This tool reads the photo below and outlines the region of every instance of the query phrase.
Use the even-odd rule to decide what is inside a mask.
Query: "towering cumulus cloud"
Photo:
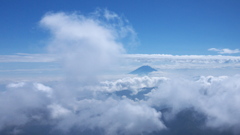
[[[92,75],[96,75],[96,73],[105,69],[110,65],[114,63],[119,56],[121,54],[125,52],[123,46],[119,41],[127,35],[125,34],[130,34],[134,32],[131,27],[122,19],[118,15],[107,10],[97,10],[97,11],[89,15],[84,16],[84,15],[76,13],[68,14],[63,12],[57,13],[49,13],[44,16],[41,21],[40,24],[44,27],[50,31],[52,37],[50,45],[48,47],[50,53],[56,54],[63,63],[67,71],[75,75],[87,76]]]

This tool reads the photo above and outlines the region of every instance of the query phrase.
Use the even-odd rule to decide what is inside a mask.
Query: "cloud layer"
[[[238,49],[232,50],[227,48],[221,49],[213,48],[207,49],[210,51],[214,51],[220,54],[231,54],[240,53],[240,50]]]
[[[140,134],[159,133],[171,132],[176,127],[166,124],[174,120],[177,123],[184,121],[178,120],[179,114],[186,110],[191,109],[200,114],[203,122],[196,124],[198,128],[202,127],[204,131],[209,128],[214,129],[216,134],[226,130],[230,134],[236,134],[240,133],[238,129],[240,116],[240,111],[238,108],[239,103],[240,88],[239,84],[240,78],[239,74],[234,76],[221,76],[217,77],[211,76],[202,76],[198,78],[189,79],[183,78],[137,77],[108,82],[108,85],[96,85],[91,88],[75,86],[73,87],[66,87],[63,82],[53,83],[50,87],[41,83],[29,82],[10,83],[0,93],[0,133],[11,133],[16,132],[19,134],[24,134],[33,127],[29,126],[30,122],[40,128],[48,125],[47,134],[56,134],[60,132],[66,134],[73,133],[91,133],[96,131],[100,134]],[[146,98],[142,99],[123,93],[119,95],[114,92],[119,91],[127,91],[132,91],[132,94],[141,94]],[[149,91],[142,93],[146,87],[150,87]],[[40,132],[32,130],[33,133]],[[193,121],[197,118],[192,117]],[[187,128],[183,127],[187,132]],[[188,122],[188,119],[183,120]]]
[[[160,75],[176,72],[172,70],[203,70],[200,72],[205,72],[206,74],[198,72],[193,72],[197,75],[208,75],[208,70],[214,70],[211,75],[232,75],[239,71],[240,67],[240,57],[238,56],[209,55],[175,55],[153,54],[122,54],[121,50],[117,50],[120,52],[114,54],[108,53],[110,50],[104,54],[102,49],[102,54],[107,57],[107,56],[112,57],[107,60],[103,57],[96,57],[101,53],[95,53],[93,48],[93,53],[84,54],[78,53],[78,49],[74,48],[75,52],[69,52],[67,53],[74,55],[70,57],[65,56],[66,54],[61,54],[56,50],[60,54],[54,55],[53,51],[51,54],[29,54],[9,55],[1,57],[0,64],[0,74],[7,77],[1,79],[3,80],[9,78],[16,79],[20,74],[24,75],[28,74],[30,77],[34,74],[40,76],[38,77],[46,78],[46,75],[54,80],[54,76],[52,74],[56,75],[55,80],[59,80],[59,78],[63,78],[62,73],[63,71],[71,73],[75,77],[82,72],[87,74],[92,72],[93,77],[95,73],[100,74],[104,71],[105,77],[103,77],[108,79],[112,78],[116,78],[120,79],[122,75],[125,75],[130,72],[143,65],[149,65],[157,69],[158,69]],[[90,55],[88,56],[90,59],[89,64],[83,64],[84,62],[89,60],[81,55]],[[100,58],[105,62],[100,62]],[[9,66],[10,64],[12,68],[10,70]],[[12,75],[15,75],[16,78],[13,78]],[[9,77],[6,76],[12,73]],[[51,42],[49,46],[52,46]],[[81,47],[78,48],[81,50]]]
[[[239,63],[240,61],[240,57],[238,56],[231,56],[213,55],[178,55],[160,54],[129,54],[124,57],[126,58],[133,61],[146,63],[161,62],[166,62],[167,65],[167,62],[178,63],[186,63],[199,64],[220,63],[218,64],[231,63]]]

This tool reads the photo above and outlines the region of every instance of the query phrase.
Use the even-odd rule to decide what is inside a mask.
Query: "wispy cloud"
[[[149,54],[119,54],[117,59],[114,55],[114,57],[110,58],[114,65],[103,63],[99,61],[99,64],[103,64],[96,70],[107,68],[107,72],[104,72],[106,78],[114,78],[118,79],[117,75],[126,74],[142,65],[150,65],[159,70],[159,71],[167,69],[222,69],[226,68],[239,69],[240,65],[240,56],[235,56],[213,55],[183,55]],[[91,71],[91,67],[95,70],[97,67],[93,66],[85,67],[88,64],[83,62],[88,60],[86,59],[81,59],[83,54],[77,54],[78,50],[76,49],[76,55],[71,56],[69,51],[69,61],[67,61],[68,57],[64,57],[63,55],[43,54],[26,54],[4,55],[0,55],[0,64],[2,65],[0,73],[6,72],[11,73],[11,71],[15,71],[24,72],[24,74],[28,72],[30,73],[39,71],[39,72],[44,70],[43,75],[48,71],[57,69],[58,71],[63,72],[63,68],[70,70],[74,74],[82,72],[80,69]],[[88,53],[89,57],[93,62],[87,61],[91,64],[98,64],[97,57],[98,54]],[[63,66],[63,58],[69,64],[67,68]],[[37,67],[38,63],[42,63],[43,61],[45,65],[43,69],[43,64],[41,64],[41,68]],[[5,66],[10,64],[8,63],[12,63],[13,67],[10,69]],[[19,62],[24,62],[21,67],[18,66]],[[70,57],[76,57],[76,60],[72,61],[74,60]],[[27,66],[28,64],[32,65],[35,64],[35,66]],[[12,72],[13,75],[16,72]],[[227,71],[232,71],[231,69]],[[112,58],[116,58],[115,60]],[[26,67],[23,66],[26,65]]]
[[[240,53],[240,50],[238,49],[236,49],[232,50],[227,48],[221,49],[214,48],[211,48],[207,50],[210,51],[214,51],[220,54],[231,54]]]
[[[189,69],[204,68],[217,68],[229,66],[231,67],[235,67],[240,65],[240,56],[233,56],[213,55],[174,55],[156,54],[129,54],[124,56],[124,57],[129,63],[137,65],[141,65],[145,64],[154,65],[162,69],[180,69],[185,68]]]
[[[240,56],[234,56],[214,55],[180,55],[162,54],[123,54],[121,55],[123,59],[141,62],[145,62],[164,61],[181,62],[200,63],[222,63],[229,62],[236,63],[240,62]],[[59,60],[59,56],[54,55],[50,54],[32,54],[20,53],[16,53],[18,54],[10,55],[0,55],[0,62],[55,62]]]
[[[0,55],[0,62],[3,62],[1,63],[6,62],[53,62],[57,60],[57,56],[52,55],[48,54],[32,54],[20,53],[16,53],[18,54],[8,55]]]
[[[128,54],[123,56],[126,57],[124,58],[131,59],[137,61],[166,61],[183,62],[200,63],[207,63],[211,62],[218,63],[223,63],[230,60],[230,61],[235,62],[240,62],[240,56],[232,56],[214,55],[180,55],[162,54]]]

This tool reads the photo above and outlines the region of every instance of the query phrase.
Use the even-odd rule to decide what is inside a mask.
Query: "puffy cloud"
[[[239,133],[238,129],[240,116],[240,110],[237,108],[240,103],[240,86],[239,84],[240,78],[239,74],[234,76],[221,76],[217,77],[211,76],[201,76],[197,78],[175,78],[153,77],[141,77],[125,78],[110,82],[104,85],[100,83],[97,89],[101,89],[102,91],[94,90],[95,86],[91,89],[86,87],[68,87],[62,82],[55,83],[50,87],[40,83],[21,82],[17,83],[11,83],[6,86],[6,90],[0,92],[0,126],[2,130],[10,126],[18,127],[11,130],[18,130],[20,134],[24,132],[23,126],[28,124],[34,122],[41,123],[36,126],[48,125],[50,129],[46,131],[48,135],[52,130],[68,134],[73,132],[75,127],[80,134],[86,131],[93,131],[100,130],[99,134],[148,134],[154,132],[161,133],[163,130],[170,133],[173,127],[169,127],[165,122],[171,121],[177,119],[179,113],[190,108],[203,115],[204,125],[215,129],[230,130],[234,133]],[[111,92],[120,91],[127,89],[140,89],[143,87],[155,87],[145,95],[145,100],[135,100],[130,97],[120,97],[114,94],[106,94]],[[179,123],[183,121],[175,121]],[[50,91],[51,96],[48,96]],[[166,109],[169,111],[164,111]],[[203,126],[199,124],[198,126]]]
[[[51,88],[40,83],[33,83],[34,87],[38,90],[46,93],[48,97],[51,97],[52,96],[52,92],[53,92],[52,88]]]
[[[71,14],[67,14],[62,12],[58,13],[49,13],[45,15],[42,19],[40,23],[43,27],[49,30],[52,35],[51,41],[48,48],[51,53],[57,55],[60,61],[62,61],[65,68],[68,72],[72,72],[74,76],[81,74],[81,76],[89,76],[92,74],[96,74],[100,71],[104,70],[116,62],[120,55],[125,52],[125,50],[120,40],[127,36],[128,34],[131,35],[134,33],[132,28],[128,24],[127,22],[122,19],[116,14],[107,10],[99,10],[89,15],[84,15],[76,13]]]
[[[72,108],[70,113],[67,111],[70,111],[62,108],[63,107],[54,108],[54,116],[59,116],[60,120],[56,125],[58,129],[62,130],[70,130],[73,126],[77,126],[79,128],[83,130],[89,130],[89,129],[93,130],[99,128],[103,129],[105,134],[133,134],[150,133],[150,132],[162,130],[166,128],[163,123],[158,119],[161,118],[161,113],[150,107],[143,104],[138,103],[128,99],[119,100],[111,98],[104,100],[90,99],[78,100],[76,105]]]
[[[14,88],[23,87],[25,84],[25,82],[20,82],[18,83],[11,83],[6,86],[10,88]]]
[[[166,129],[165,125],[161,122],[161,112],[158,112],[153,108],[143,103],[126,98],[122,99],[112,96],[102,97],[100,96],[106,92],[99,93],[96,96],[92,90],[92,94],[84,98],[78,98],[79,95],[70,94],[72,97],[64,93],[60,94],[64,89],[53,90],[53,89],[40,83],[17,83],[13,85],[13,83],[8,85],[7,90],[0,93],[0,110],[0,118],[1,120],[0,125],[1,129],[11,126],[21,127],[26,124],[35,120],[40,123],[45,120],[48,124],[52,125],[52,129],[58,130],[69,133],[73,127],[78,127],[80,133],[85,130],[94,130],[98,128],[102,129],[104,134],[136,134],[149,133]],[[83,95],[86,93],[80,90],[77,94]],[[73,98],[70,100],[61,100],[61,98]],[[70,91],[70,93],[75,93],[74,91]],[[51,92],[51,96],[47,95]]]
[[[240,102],[239,98],[240,92],[240,87],[239,83],[240,75],[235,76],[231,77],[222,76],[218,77],[208,76],[204,77],[204,76],[201,77],[196,81],[185,79],[175,79],[169,80],[164,83],[161,83],[157,89],[148,94],[149,98],[148,103],[156,107],[161,109],[170,108],[171,113],[166,114],[166,118],[173,119],[177,114],[185,109],[192,108],[198,112],[206,116],[206,125],[211,127],[218,128],[226,130],[231,130],[235,132],[239,133],[238,127],[240,123],[239,124],[240,114],[240,110],[238,106]]]
[[[231,54],[240,53],[240,50],[238,49],[236,49],[232,50],[227,48],[221,49],[214,48],[210,48],[210,49],[207,50],[210,51],[214,51],[219,53],[220,54]]]
[[[65,107],[64,109],[61,105],[55,104],[51,104],[49,105],[48,106],[49,110],[50,109],[52,119],[53,118],[58,118],[68,114],[69,113],[71,112],[67,109]]]
[[[33,85],[29,83],[19,82],[21,83],[12,83],[8,85],[7,84],[6,90],[0,92],[0,129],[3,129],[4,127],[20,125],[23,125],[32,120],[34,115],[38,115],[39,114],[34,112],[34,110],[38,109],[39,110],[43,109],[46,104],[48,103],[48,99],[45,95],[45,93],[41,92],[38,88]]]
[[[149,87],[155,87],[161,83],[162,82],[168,80],[168,78],[164,77],[154,77],[144,76],[142,77],[129,77],[120,79],[113,81],[107,81],[101,82],[101,86],[103,86],[99,89],[102,90],[111,92],[125,90],[130,90],[136,93],[140,90],[138,89]]]
[[[101,119],[99,124],[105,128],[106,128],[107,132],[105,133],[110,134],[127,134],[125,135],[132,134],[137,134],[150,133],[154,131],[159,131],[167,128],[165,126],[159,119],[161,118],[161,113],[156,111],[156,110],[148,106],[131,101],[126,99],[126,100],[119,101],[115,107],[109,109],[104,115],[102,121]]]

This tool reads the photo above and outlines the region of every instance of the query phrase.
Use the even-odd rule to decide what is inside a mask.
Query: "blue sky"
[[[64,0],[39,1],[41,0],[30,1],[26,0],[18,1],[17,0],[11,1],[2,0],[0,6],[0,15],[2,19],[0,21],[0,49],[1,47],[0,54],[31,53],[45,53],[46,40],[49,35],[46,31],[39,27],[39,22],[44,15],[45,14],[50,11],[55,12],[63,11],[64,12],[72,12],[77,11],[86,14],[92,12],[97,8],[105,8],[127,18],[137,34],[139,41],[139,45],[132,47],[126,47],[129,54],[162,54],[185,55],[192,55],[219,54],[214,51],[208,51],[209,48],[223,49],[228,48],[232,50],[239,48],[240,44],[240,1],[236,0],[175,0],[129,1],[125,0],[121,1],[114,1],[106,0],[102,1],[94,0],[85,1],[81,0],[74,0],[70,1]]]

